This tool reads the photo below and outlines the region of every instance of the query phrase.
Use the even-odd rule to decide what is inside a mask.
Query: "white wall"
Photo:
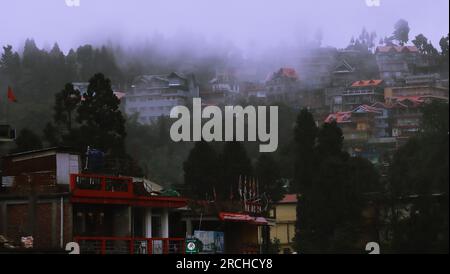
[[[80,173],[80,156],[75,154],[64,153],[58,152],[56,155],[56,169],[57,183],[60,184],[69,184],[70,182],[70,174],[73,174]]]

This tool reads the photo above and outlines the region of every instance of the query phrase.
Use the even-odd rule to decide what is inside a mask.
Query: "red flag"
[[[11,87],[8,86],[8,88],[7,97],[9,102],[17,102],[17,100],[13,91]]]

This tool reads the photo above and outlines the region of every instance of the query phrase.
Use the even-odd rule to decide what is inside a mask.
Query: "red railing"
[[[70,183],[71,191],[76,195],[87,197],[101,197],[124,198],[131,198],[134,196],[133,189],[133,183],[132,178],[126,177],[105,176],[101,175],[83,174],[70,174]]]
[[[134,185],[132,177],[122,177],[87,174],[70,174],[70,190],[72,194],[71,199],[71,203],[100,204],[124,204],[133,206],[148,207],[178,208],[186,206],[187,202],[186,198],[180,197],[152,196],[144,189],[143,191],[144,186],[139,187]]]
[[[185,238],[143,238],[121,237],[74,237],[74,241],[80,245],[80,253],[83,254],[183,254],[185,251]]]

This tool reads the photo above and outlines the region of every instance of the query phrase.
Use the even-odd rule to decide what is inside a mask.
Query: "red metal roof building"
[[[386,46],[378,46],[376,49],[375,53],[387,53],[391,52],[396,53],[417,53],[419,52],[416,46],[403,46],[393,45],[390,45]]]
[[[388,46],[380,46],[376,48],[375,53],[377,63],[381,79],[383,79],[388,86],[395,85],[403,81],[407,77],[413,73],[414,69],[417,65],[421,64],[420,54],[418,50],[415,46],[404,46],[390,45]]]
[[[371,79],[369,80],[362,80],[356,81],[350,85],[350,87],[342,93],[342,111],[351,111],[360,105],[366,104],[371,105],[377,102],[384,102],[384,82],[379,79]]]
[[[297,203],[297,194],[286,194],[281,201],[277,202],[280,204],[286,204],[293,203]]]
[[[295,250],[294,245],[293,239],[295,235],[295,230],[297,217],[296,213],[297,205],[297,194],[286,194],[281,201],[277,202],[274,206],[272,210],[272,214],[275,220],[275,224],[270,227],[270,235],[273,242],[276,239],[280,241],[280,253],[291,253]]]
[[[291,68],[280,68],[279,70],[269,75],[267,79],[265,84],[266,92],[267,99],[271,101],[295,101],[298,94],[299,88],[299,77],[295,69]]]
[[[186,206],[187,200],[181,197],[165,197],[149,190],[144,180],[126,177],[81,173],[81,159],[79,154],[63,148],[52,148],[9,155],[3,158],[2,168],[2,184],[0,190],[0,234],[4,235],[16,242],[20,242],[21,237],[34,236],[33,248],[64,248],[66,243],[75,241],[80,244],[81,252],[98,254],[113,253],[138,253],[143,254],[166,253],[184,253],[184,231],[177,221],[175,209]],[[176,224],[169,227],[169,222]]]

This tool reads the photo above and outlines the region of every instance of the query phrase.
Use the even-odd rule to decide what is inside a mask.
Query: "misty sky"
[[[99,43],[109,40],[126,44],[132,44],[143,37],[152,37],[157,33],[170,37],[193,34],[199,35],[213,41],[228,41],[245,50],[255,46],[270,47],[284,43],[291,44],[313,37],[320,28],[323,34],[323,44],[339,47],[346,46],[351,37],[359,34],[364,25],[368,31],[375,30],[379,37],[392,34],[394,23],[401,17],[409,22],[411,29],[410,38],[422,32],[438,47],[439,38],[449,32],[449,0],[381,0],[380,7],[367,7],[365,0],[183,0],[81,0],[81,6],[74,8],[66,6],[65,0],[0,0],[0,45],[11,44],[17,47],[22,45],[25,38],[34,37],[39,47],[48,47],[57,41],[63,50],[78,46],[83,43]]]

